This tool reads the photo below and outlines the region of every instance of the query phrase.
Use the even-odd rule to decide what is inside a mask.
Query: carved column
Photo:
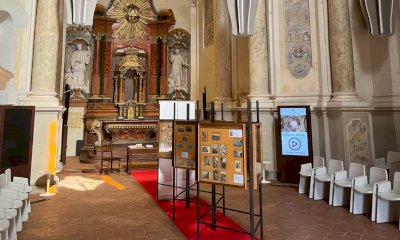
[[[162,44],[161,63],[161,68],[160,87],[160,97],[165,98],[167,98],[168,92],[168,80],[167,75],[168,55],[168,44],[167,46],[168,41],[167,36],[164,36],[160,39],[162,40]]]
[[[269,103],[270,105],[271,101],[269,96],[268,81],[269,83],[268,74],[268,55],[267,34],[266,5],[266,1],[259,1],[256,17],[255,24],[255,30],[254,34],[250,37],[249,46],[250,87],[249,98],[254,101],[258,100],[261,106]]]
[[[147,89],[149,97],[152,101],[157,99],[157,82],[156,78],[157,72],[157,45],[158,37],[156,36],[151,36],[150,39],[151,46],[150,53],[150,64],[149,69],[148,84]]]
[[[100,83],[100,40],[102,36],[101,32],[96,34],[94,34],[95,44],[94,52],[93,65],[92,81],[91,86],[91,95],[96,98],[99,97],[100,93],[100,87],[99,89]]]
[[[333,1],[328,1],[329,29],[330,52],[332,85],[333,101],[353,100],[357,99],[355,90],[355,86],[353,54],[352,40],[351,31],[349,9],[348,0],[335,0]]]
[[[126,79],[124,74],[122,74],[120,75],[119,90],[119,103],[124,103],[125,101],[125,81]]]
[[[115,72],[114,79],[114,91],[113,102],[116,103],[117,103],[119,99],[118,97],[119,95],[118,96],[119,83],[118,85],[119,80],[119,76],[118,72]]]
[[[57,66],[58,52],[59,37],[58,14],[59,1],[55,0],[42,0],[37,2],[37,14],[35,28],[35,33],[34,50],[32,72],[32,80],[31,95],[35,97],[44,98],[50,98],[55,99],[56,93]]]
[[[138,102],[138,94],[139,90],[138,83],[138,79],[137,75],[134,76],[133,85],[134,90],[133,99],[134,101]]]
[[[147,95],[146,90],[147,83],[146,78],[147,77],[143,76],[143,94],[142,92],[143,96],[143,102],[146,102],[147,99],[146,98]]]
[[[215,58],[216,62],[215,67],[216,71],[217,89],[218,89],[217,94],[215,101],[218,102],[232,102],[232,78],[231,55],[231,43],[230,22],[228,13],[227,9],[227,5],[226,1],[217,0],[215,3],[216,7],[215,16]]]
[[[112,42],[111,36],[107,36],[106,39],[105,47],[104,62],[104,79],[103,84],[101,90],[101,92],[103,99],[109,99],[111,98],[111,94],[112,88],[111,90],[112,82],[112,71],[113,73],[112,65],[112,61],[113,55],[111,50],[112,46]]]
[[[93,33],[96,41],[95,54],[95,58],[93,62],[92,87],[91,98],[111,99],[112,74],[112,54],[111,50],[112,32],[112,26],[116,20],[108,17],[100,16],[94,16],[94,24]]]
[[[143,92],[143,88],[144,90],[143,85],[143,75],[140,75],[139,78],[139,102],[144,102],[143,99],[143,95],[144,97]]]

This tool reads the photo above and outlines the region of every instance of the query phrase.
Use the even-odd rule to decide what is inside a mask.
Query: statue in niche
[[[171,65],[171,69],[168,80],[170,89],[169,88],[169,92],[173,92],[175,88],[176,89],[179,89],[187,93],[188,91],[188,87],[187,78],[188,72],[186,68],[189,68],[190,66],[186,61],[184,56],[182,52],[181,52],[179,48],[175,48],[174,52],[171,53],[170,59]]]
[[[71,57],[71,71],[67,70],[66,76],[65,77],[67,81],[66,82],[70,85],[72,89],[80,89],[86,92],[89,92],[89,85],[85,78],[86,65],[89,64],[91,54],[89,46],[87,51],[82,49],[82,44],[77,44],[77,50],[73,51]]]

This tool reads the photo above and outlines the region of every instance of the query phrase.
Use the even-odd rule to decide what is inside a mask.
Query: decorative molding
[[[349,123],[346,125],[347,137],[347,141],[349,152],[349,158],[350,156],[349,162],[364,164],[367,169],[371,166],[371,162],[369,158],[369,154],[368,137],[367,124],[363,123],[361,119],[351,119]]]
[[[68,119],[68,123],[67,124],[69,128],[81,128],[82,124],[82,121],[83,117],[81,112],[70,112],[69,115]]]
[[[95,146],[100,146],[103,140],[102,127],[102,122],[98,120],[95,120],[92,122],[91,129],[90,133],[91,132],[96,134],[96,137]]]
[[[145,28],[149,21],[156,20],[157,16],[153,11],[152,5],[151,1],[147,0],[116,0],[111,8],[108,10],[107,15],[117,20],[117,26],[115,34],[124,39],[129,40],[140,40],[144,39],[147,34]]]
[[[311,39],[310,28],[310,24],[309,5],[308,1],[290,0],[285,0],[285,27],[286,55],[289,71],[292,76],[300,79],[306,77],[310,70],[312,59]]]
[[[205,0],[204,19],[204,35],[203,39],[204,43],[204,48],[205,48],[214,44],[214,0]]]
[[[190,3],[190,7],[194,8],[198,8],[196,7],[199,5],[197,1],[198,0],[188,0]]]

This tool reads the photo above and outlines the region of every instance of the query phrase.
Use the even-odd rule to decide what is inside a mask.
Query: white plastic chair
[[[3,239],[9,240],[8,239],[8,231],[9,225],[10,225],[8,220],[4,219],[0,219],[0,240]]]
[[[18,192],[26,193],[28,197],[27,199],[23,201],[22,216],[22,221],[24,222],[28,221],[29,215],[31,211],[31,207],[30,203],[29,194],[32,190],[32,188],[29,184],[29,179],[27,178],[14,176],[13,181],[11,181],[11,169],[7,169],[5,172],[6,178],[6,188],[16,190],[20,191]]]
[[[17,216],[17,211],[14,207],[14,202],[13,200],[8,198],[0,197],[0,219],[7,220],[9,224],[8,231],[4,232],[1,233],[2,238],[5,239],[16,240],[17,238],[16,226],[16,222],[15,220]]]
[[[388,175],[385,169],[375,167],[371,167],[369,175],[369,184],[368,181],[367,176],[361,176],[353,178],[352,183],[350,206],[349,211],[354,214],[362,214],[366,213],[370,211],[372,206],[371,216],[371,220],[374,221],[375,219],[375,204],[376,200],[373,193],[376,191],[376,183],[388,180]]]
[[[333,174],[335,172],[344,170],[343,169],[343,161],[331,159],[329,161],[328,167],[329,168],[325,167],[316,168],[315,171],[314,192],[314,197],[313,195],[314,200],[319,200],[327,198],[332,194],[328,191],[333,187],[326,187],[326,185],[330,183],[332,184]]]
[[[387,154],[387,159],[386,166],[389,172],[388,173],[389,175],[389,179],[392,183],[394,180],[394,173],[400,171],[400,152],[390,151],[388,151]]]
[[[375,159],[375,160],[373,164],[374,167],[384,168],[385,170],[386,166],[386,161],[384,157],[379,158]]]
[[[376,222],[379,223],[394,221],[399,215],[400,207],[399,202],[400,204],[400,172],[396,172],[394,175],[393,188],[392,190],[390,181],[385,181],[377,184],[377,191],[376,212]]]
[[[388,170],[389,181],[393,182],[394,173],[398,171],[400,171],[400,152],[390,151],[388,151],[387,154],[387,161],[382,157],[375,160],[374,165],[375,167],[379,167]]]
[[[16,231],[18,232],[22,231],[22,213],[24,204],[22,203],[28,199],[28,195],[27,193],[23,193],[12,189],[8,189],[6,186],[5,181],[6,183],[6,178],[5,174],[0,174],[0,197],[3,197],[8,198],[13,200],[13,203],[14,207],[17,211],[17,215],[15,219],[16,223]]]
[[[352,184],[352,179],[355,177],[366,175],[365,166],[361,164],[357,163],[350,163],[348,175],[346,170],[341,171],[334,173],[333,181],[335,181],[331,185],[334,189],[330,191],[332,194],[329,199],[329,205],[338,206],[342,206],[350,202],[350,192]]]
[[[312,191],[313,193],[313,182],[315,175],[315,168],[325,166],[325,161],[323,157],[315,156],[314,155],[312,165],[309,163],[303,164],[301,165],[301,169],[299,173],[300,174],[299,187],[299,193],[305,193],[308,188],[310,192]]]

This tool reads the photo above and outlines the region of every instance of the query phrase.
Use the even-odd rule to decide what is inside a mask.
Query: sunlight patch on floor
[[[99,186],[105,182],[101,180],[97,180],[80,176],[66,176],[66,177],[62,179],[59,183],[59,187],[61,188],[65,188],[77,191],[89,191],[94,190]]]

